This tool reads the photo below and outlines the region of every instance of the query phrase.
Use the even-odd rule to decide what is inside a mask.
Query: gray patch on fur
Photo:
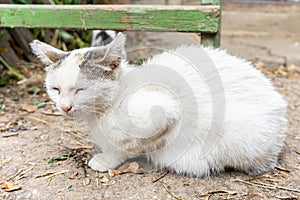
[[[85,75],[87,79],[93,80],[98,79],[112,79],[113,70],[110,66],[113,62],[114,61],[110,61],[109,57],[100,63],[97,63],[97,58],[98,60],[100,59],[105,55],[106,49],[104,49],[100,51],[89,51],[85,54],[84,59],[80,65],[79,66],[83,75]]]
[[[69,51],[68,53],[62,56],[53,64],[51,66],[52,69],[56,69],[60,67],[62,63],[71,53]]]

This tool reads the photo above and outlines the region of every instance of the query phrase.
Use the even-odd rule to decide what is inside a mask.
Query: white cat
[[[286,136],[287,127],[286,112],[286,103],[279,93],[275,91],[270,81],[259,71],[253,68],[250,63],[228,54],[224,50],[206,48],[196,45],[180,47],[172,51],[166,51],[150,59],[140,67],[132,67],[121,57],[126,37],[120,32],[115,39],[108,45],[100,47],[92,47],[65,52],[36,40],[31,43],[32,50],[46,66],[46,81],[47,91],[50,97],[56,104],[58,109],[66,115],[72,116],[79,121],[85,121],[95,141],[101,148],[103,152],[94,156],[88,163],[91,168],[102,172],[116,167],[129,158],[141,155],[145,155],[157,167],[166,167],[178,173],[200,177],[221,171],[228,167],[243,171],[251,175],[255,175],[271,171],[278,162],[278,157],[282,150]]]

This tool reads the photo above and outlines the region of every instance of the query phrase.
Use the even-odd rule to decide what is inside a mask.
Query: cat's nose
[[[68,113],[72,108],[74,106],[71,105],[69,106],[62,106],[61,108],[64,112]]]

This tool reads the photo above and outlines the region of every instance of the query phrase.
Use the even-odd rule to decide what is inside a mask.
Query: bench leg
[[[200,35],[201,39],[201,43],[203,46],[207,46],[216,47],[216,48],[220,47],[220,34],[218,33],[203,33]]]

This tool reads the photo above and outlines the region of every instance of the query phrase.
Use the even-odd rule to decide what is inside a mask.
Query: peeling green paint
[[[124,30],[134,30],[165,31],[194,32],[201,34],[201,44],[218,47],[220,45],[221,11],[221,0],[201,0],[205,3],[216,4],[208,6],[179,6],[139,5],[28,5],[0,4],[0,27],[9,28],[54,28],[77,29],[110,29],[123,31]]]
[[[151,6],[137,5],[123,6],[119,5],[109,6],[102,6],[96,5],[89,6],[85,5],[69,6],[65,6],[61,5],[57,6],[33,5],[10,5],[0,4],[0,27],[7,27],[12,28],[16,27],[37,28],[61,28],[84,29],[98,29],[131,30],[138,30],[142,29],[147,30],[172,31],[189,32],[201,32],[214,33],[218,32],[218,26],[220,15],[220,11],[218,6]]]

